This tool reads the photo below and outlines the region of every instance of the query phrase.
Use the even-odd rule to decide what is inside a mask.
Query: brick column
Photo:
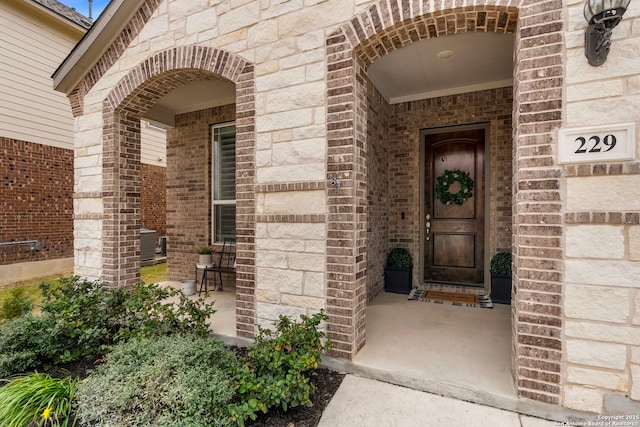
[[[362,145],[366,135],[356,131],[354,124],[357,115],[367,114],[355,103],[362,101],[356,96],[355,77],[357,68],[351,55],[350,46],[343,34],[335,34],[327,40],[328,62],[328,150],[327,177],[330,181],[334,176],[340,183],[340,189],[329,188],[327,200],[328,205],[327,234],[327,312],[330,317],[327,328],[329,337],[333,340],[333,354],[350,360],[364,343],[364,309],[366,305],[366,261],[364,257],[366,204],[365,175]]]
[[[103,278],[105,283],[115,286],[131,286],[139,281],[140,255],[140,220],[141,216],[140,199],[141,180],[140,173],[140,122],[138,118],[105,110],[103,133],[103,206],[104,210],[103,223]]]
[[[561,126],[562,90],[563,78],[561,2],[543,3],[529,1],[523,3],[520,13],[520,27],[516,37],[514,112],[513,191],[514,232],[513,253],[514,257],[512,319],[514,339],[513,364],[519,396],[556,404],[560,404],[562,342],[561,338],[562,324],[561,296],[562,292],[562,246],[563,223],[561,193],[561,170],[555,164],[552,148],[555,132]]]

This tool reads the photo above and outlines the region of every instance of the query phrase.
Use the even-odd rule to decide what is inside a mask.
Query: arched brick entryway
[[[140,177],[140,119],[147,110],[166,94],[186,83],[202,80],[225,79],[236,85],[236,128],[237,268],[236,288],[237,293],[238,336],[253,336],[254,308],[253,294],[255,273],[253,265],[254,251],[254,189],[255,121],[254,102],[255,90],[253,65],[240,57],[222,50],[201,46],[185,46],[158,52],[131,70],[110,92],[103,104],[103,245],[102,262],[103,280],[110,285],[129,286],[139,281]]]
[[[395,2],[380,1],[363,11],[327,38],[327,82],[328,178],[338,177],[344,191],[329,194],[327,261],[327,310],[331,317],[328,328],[337,355],[350,358],[364,345],[367,266],[367,198],[370,191],[367,175],[367,85],[366,68],[377,59],[392,51],[420,40],[472,31],[515,33],[513,141],[513,212],[514,298],[512,306],[513,334],[513,366],[519,395],[550,403],[559,403],[561,346],[560,333],[562,327],[560,301],[562,277],[561,248],[562,224],[560,188],[560,169],[555,166],[552,155],[553,132],[561,126],[562,74],[561,4],[541,6],[525,0],[517,7],[507,1],[469,7],[465,2],[453,0],[442,11],[440,2],[403,1]],[[352,262],[345,269],[344,256]]]

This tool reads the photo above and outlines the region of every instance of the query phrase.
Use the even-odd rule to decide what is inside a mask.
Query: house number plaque
[[[558,164],[577,163],[595,163],[609,161],[626,161],[635,159],[635,125],[632,123],[570,129],[561,129],[558,133]]]

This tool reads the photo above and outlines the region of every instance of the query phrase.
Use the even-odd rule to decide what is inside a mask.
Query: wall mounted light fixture
[[[611,45],[611,34],[613,29],[621,20],[631,0],[587,0],[584,9],[584,14],[585,18],[589,24],[585,34],[585,54],[590,65],[595,66],[602,65],[605,61]]]
[[[331,178],[329,183],[330,183],[331,186],[337,190],[340,190],[340,183],[337,178],[335,176]]]

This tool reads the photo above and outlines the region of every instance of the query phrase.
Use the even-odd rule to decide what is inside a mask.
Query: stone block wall
[[[567,165],[563,167],[565,202],[564,282],[563,309],[566,345],[564,355],[563,378],[565,382],[563,404],[574,409],[611,413],[613,401],[624,402],[625,407],[638,412],[640,396],[640,215],[640,63],[640,4],[632,2],[622,21],[613,31],[612,45],[606,62],[600,67],[590,67],[584,55],[584,31],[586,24],[582,15],[583,2],[569,1],[566,22],[566,118],[563,129],[622,123],[635,123],[635,161]]]
[[[40,250],[31,251],[31,245],[0,246],[0,265],[29,261],[37,261],[71,257],[73,252],[73,151],[66,149],[0,137],[0,242],[31,240],[39,240]]]

